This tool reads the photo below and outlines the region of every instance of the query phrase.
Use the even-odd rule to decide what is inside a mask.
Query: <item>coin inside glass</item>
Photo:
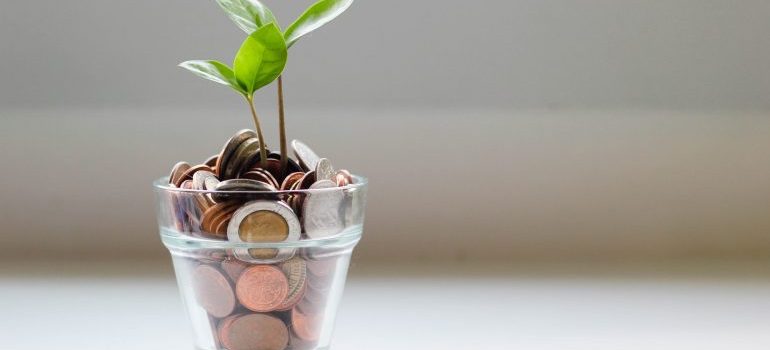
[[[239,226],[239,235],[242,241],[247,242],[280,242],[287,239],[289,232],[289,226],[285,219],[280,215],[274,212],[266,210],[260,210],[252,213],[245,217],[241,222]]]

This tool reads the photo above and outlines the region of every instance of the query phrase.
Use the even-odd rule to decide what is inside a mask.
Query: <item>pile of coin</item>
[[[320,191],[311,196],[301,193],[283,193],[275,191],[293,191],[311,189],[324,189],[345,186],[354,182],[354,178],[347,170],[335,170],[328,159],[320,157],[304,143],[294,140],[291,144],[298,161],[287,159],[285,169],[281,170],[281,155],[277,153],[268,153],[266,161],[260,160],[259,141],[254,131],[245,129],[238,132],[226,142],[220,153],[211,157],[203,163],[193,166],[186,162],[179,162],[172,168],[168,186],[191,190],[216,191],[186,196],[180,195],[174,198],[172,205],[177,231],[214,239],[224,239],[236,242],[271,242],[294,241],[303,238],[321,238],[340,233],[345,225],[345,197],[343,191]]]
[[[335,276],[338,256],[326,253],[322,259],[312,259],[305,257],[313,254],[301,254],[279,264],[261,264],[247,263],[228,255],[220,249],[192,259],[188,267],[195,299],[198,305],[208,313],[212,335],[218,349],[237,350],[251,350],[255,349],[270,350],[310,350],[316,348],[322,330],[326,304]]]
[[[218,249],[193,254],[187,267],[197,305],[208,313],[213,336],[219,349],[238,350],[307,350],[316,348],[321,332],[328,294],[335,279],[338,254],[325,252],[320,248],[261,248],[259,244],[279,243],[328,237],[341,233],[357,214],[343,191],[333,189],[351,184],[356,180],[347,170],[335,170],[328,159],[320,157],[304,143],[296,140],[291,143],[297,162],[289,157],[282,167],[280,154],[269,152],[265,160],[261,159],[257,134],[250,130],[241,130],[226,142],[220,153],[197,165],[181,162],[174,165],[169,178],[169,186],[193,191],[172,192],[170,206],[175,229],[181,233],[203,238],[245,243],[257,243],[255,248]],[[307,189],[319,189],[319,191],[300,192]]]

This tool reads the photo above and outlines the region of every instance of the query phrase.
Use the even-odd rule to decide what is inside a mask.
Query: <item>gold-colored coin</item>
[[[283,241],[288,237],[289,229],[287,221],[280,215],[274,212],[266,210],[261,210],[252,213],[245,217],[241,222],[239,226],[239,236],[243,242],[278,242]]]

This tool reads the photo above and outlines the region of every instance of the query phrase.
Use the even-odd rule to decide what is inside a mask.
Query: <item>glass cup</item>
[[[271,192],[243,191],[205,191],[176,188],[163,179],[154,182],[161,239],[171,254],[181,296],[193,328],[195,348],[203,350],[223,349],[232,350],[295,350],[328,349],[331,341],[335,316],[344,286],[351,254],[362,233],[367,183],[365,178],[354,176],[352,183],[341,187]]]

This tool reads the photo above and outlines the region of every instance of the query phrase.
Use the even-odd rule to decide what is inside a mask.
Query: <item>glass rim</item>
[[[320,248],[338,245],[346,245],[352,243],[357,243],[363,235],[363,228],[361,224],[345,230],[338,234],[327,237],[306,239],[302,239],[294,241],[268,242],[238,242],[186,235],[179,232],[172,234],[165,233],[161,229],[161,239],[168,248],[187,249],[276,249],[290,249],[311,248],[316,247]]]
[[[186,189],[169,186],[169,176],[164,176],[153,181],[153,187],[155,191],[162,192],[182,193],[201,194],[259,194],[263,195],[268,194],[306,194],[332,192],[337,191],[356,190],[367,187],[368,183],[368,178],[358,175],[352,174],[354,182],[345,186],[313,189],[287,190],[265,191],[224,191],[206,190]]]

